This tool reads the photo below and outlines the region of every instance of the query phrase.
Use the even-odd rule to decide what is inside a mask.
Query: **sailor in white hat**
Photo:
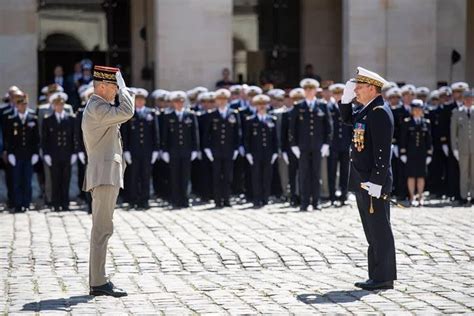
[[[394,238],[392,233],[390,221],[390,205],[387,197],[392,191],[391,156],[391,147],[394,128],[394,122],[391,110],[385,103],[381,93],[382,87],[386,84],[386,80],[378,74],[358,66],[356,77],[347,82],[340,104],[341,116],[344,122],[353,126],[353,139],[351,149],[351,173],[349,189],[355,193],[360,215],[368,243],[369,280],[355,283],[357,287],[367,290],[389,289],[393,287],[393,282],[397,279]],[[353,112],[352,104],[356,99],[363,107]]]

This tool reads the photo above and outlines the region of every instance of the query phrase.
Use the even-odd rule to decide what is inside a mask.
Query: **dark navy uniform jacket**
[[[239,112],[237,110],[227,109],[225,120],[217,109],[207,114],[202,141],[202,148],[210,148],[214,157],[225,158],[231,159],[235,150],[238,150],[240,143],[240,128],[241,128]]]
[[[245,137],[244,142],[245,152],[252,154],[254,160],[258,160],[262,159],[266,160],[270,163],[272,155],[278,153],[278,145],[276,129],[276,117],[266,114],[264,122],[260,121],[257,115],[247,117],[245,124],[245,131],[244,133]]]
[[[350,147],[352,139],[352,128],[343,122],[341,116],[339,105],[334,103],[329,103],[328,108],[332,118],[333,128],[333,133],[331,142],[330,147],[331,151],[340,152],[342,151],[347,152]]]
[[[158,119],[155,113],[155,110],[145,107],[140,113],[136,111],[131,119],[122,125],[124,151],[130,151],[132,156],[141,157],[151,157],[153,151],[159,151],[159,134]]]
[[[360,183],[368,181],[378,185],[382,185],[382,193],[389,194],[392,188],[391,157],[391,146],[394,129],[394,120],[391,110],[384,102],[383,98],[379,95],[371,102],[368,105],[353,112],[352,104],[340,104],[341,116],[344,122],[353,126],[354,130],[353,141],[351,147],[351,164],[349,190],[357,192],[361,190]],[[357,135],[362,135],[361,146],[354,141]]]
[[[42,137],[42,146],[44,155],[50,155],[53,160],[66,160],[70,159],[70,156],[76,152],[74,133],[75,127],[75,116],[64,112],[64,117],[59,124],[54,112],[44,118]]]
[[[15,155],[16,159],[31,159],[32,155],[39,153],[39,134],[37,117],[33,111],[29,111],[23,123],[18,113],[9,116],[5,122],[5,149],[7,153]]]
[[[198,151],[198,137],[197,133],[198,129],[196,116],[193,112],[185,110],[181,122],[179,119],[175,111],[172,112],[163,116],[162,143],[163,151],[168,152],[172,156],[180,157],[184,158],[190,156],[192,151]]]

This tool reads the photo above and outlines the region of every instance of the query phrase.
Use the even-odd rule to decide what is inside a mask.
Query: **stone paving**
[[[353,204],[339,208],[325,208],[320,212],[300,212],[282,203],[255,210],[245,205],[215,211],[211,205],[203,205],[184,210],[171,211],[155,205],[150,211],[128,211],[118,208],[115,214],[115,233],[110,242],[107,267],[114,283],[128,291],[130,296],[120,299],[88,296],[88,255],[91,218],[81,208],[65,213],[53,213],[43,210],[14,215],[0,212],[0,313],[13,314],[19,313],[101,314],[173,315],[192,314],[294,314],[299,315],[329,313],[354,314],[407,314],[474,313],[474,214],[472,208],[430,207],[403,209],[392,208],[392,221],[396,242],[399,279],[394,290],[372,293],[354,288],[353,283],[367,278],[366,244],[357,210]]]

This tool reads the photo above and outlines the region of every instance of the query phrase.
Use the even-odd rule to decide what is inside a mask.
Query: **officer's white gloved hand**
[[[86,157],[84,152],[79,152],[78,154],[78,158],[83,165],[87,164],[86,163]]]
[[[31,164],[34,165],[39,161],[39,155],[37,154],[33,154],[31,158]]]
[[[168,152],[163,152],[161,156],[163,160],[165,163],[169,163],[170,161],[170,157]]]
[[[350,80],[346,82],[345,87],[343,91],[343,95],[341,99],[341,102],[345,104],[351,103],[356,96],[356,95],[354,90],[356,86],[356,83]]]
[[[321,156],[324,157],[328,157],[330,154],[329,148],[330,150],[330,148],[328,144],[323,144],[321,148]]]
[[[445,145],[442,145],[442,149],[446,157],[450,156],[449,155],[449,148],[447,144],[443,144]]]
[[[284,161],[288,166],[289,164],[289,158],[287,153],[286,152],[282,152],[282,157]]]
[[[121,90],[126,88],[126,85],[124,80],[120,71],[119,70],[116,74],[116,77],[118,88]]]
[[[298,146],[292,146],[291,149],[293,153],[296,157],[298,159],[299,159],[301,154],[300,150]]]
[[[426,165],[429,165],[431,162],[432,161],[432,157],[431,156],[427,156],[426,159]]]
[[[272,156],[271,160],[271,164],[275,164],[274,163],[278,157],[278,154],[276,153],[275,152]]]
[[[152,153],[151,164],[153,164],[158,160],[159,156],[159,151],[153,151]]]
[[[393,145],[391,146],[393,154],[397,159],[399,156],[399,150],[397,145]]]
[[[245,155],[245,156],[248,161],[250,165],[254,165],[252,164],[254,163],[252,154],[248,153]]]
[[[196,151],[192,151],[191,154],[191,161],[194,161],[198,156],[198,152]]]
[[[453,154],[455,158],[459,161],[459,150],[453,150]]]
[[[244,146],[239,146],[239,147],[238,151],[239,149],[239,154],[243,157],[245,157],[245,151]]]
[[[382,186],[369,182],[363,182],[362,184],[361,182],[361,187],[366,190],[367,190],[369,195],[374,197],[376,198],[380,198],[381,194]]]
[[[407,162],[407,156],[406,155],[402,155],[401,157],[400,155],[400,159],[405,165]]]
[[[213,162],[214,160],[214,159],[211,149],[207,148],[205,148],[204,151],[206,155],[209,160],[209,161]]]
[[[8,163],[9,161],[10,165],[15,166],[16,164],[16,159],[15,155],[11,154],[9,154],[8,157]]]
[[[129,151],[125,151],[123,154],[125,160],[127,164],[132,164],[132,162],[131,153]]]
[[[70,160],[70,164],[73,165],[77,160],[77,156],[76,154],[72,154]]]
[[[238,150],[234,150],[233,154],[233,158],[231,159],[236,160],[239,154],[239,151]]]
[[[50,167],[52,166],[52,160],[50,155],[44,155],[43,159],[46,164]]]

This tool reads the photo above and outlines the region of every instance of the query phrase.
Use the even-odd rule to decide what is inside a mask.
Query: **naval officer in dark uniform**
[[[340,105],[341,115],[344,122],[353,126],[354,132],[352,145],[349,189],[355,193],[358,207],[365,234],[369,245],[368,250],[368,259],[369,279],[364,282],[357,282],[354,286],[367,290],[389,289],[393,288],[393,281],[397,279],[394,238],[391,230],[389,201],[385,199],[392,189],[392,178],[390,162],[391,156],[391,145],[394,129],[394,121],[390,108],[385,104],[380,91],[386,82],[380,75],[358,66],[358,73],[355,79],[349,80],[346,84]],[[363,106],[354,111],[352,105],[355,98]]]

